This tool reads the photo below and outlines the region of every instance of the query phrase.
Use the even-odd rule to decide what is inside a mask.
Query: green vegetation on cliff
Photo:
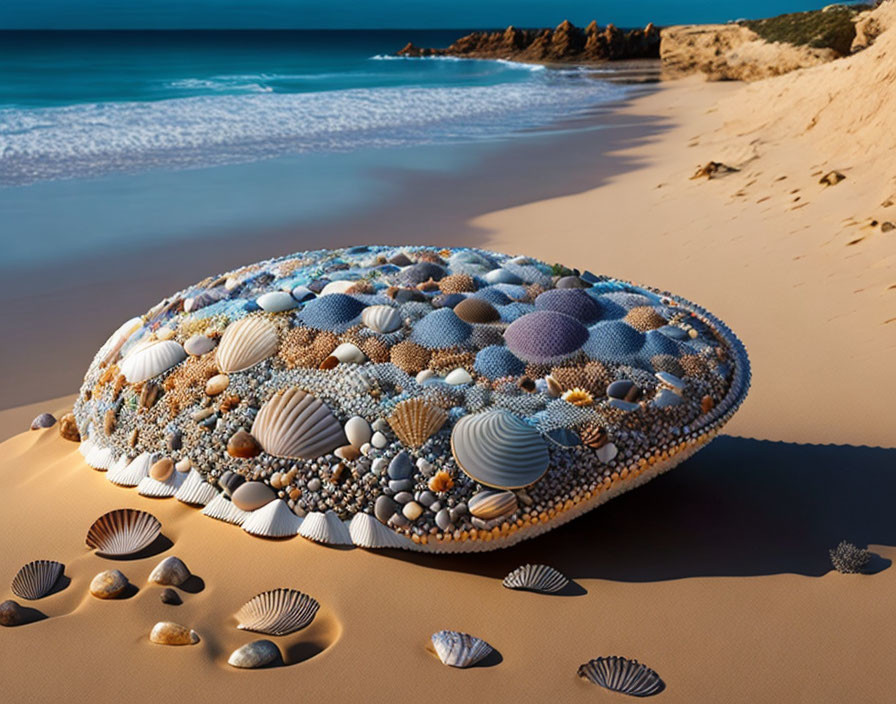
[[[770,42],[783,42],[798,46],[803,45],[818,49],[829,48],[841,55],[848,55],[856,32],[852,19],[861,11],[869,9],[869,5],[833,5],[821,10],[786,14],[771,18],[755,20],[745,20],[738,23],[757,33],[763,39]]]

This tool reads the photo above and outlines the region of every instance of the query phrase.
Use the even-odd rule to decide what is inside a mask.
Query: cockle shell
[[[376,305],[365,308],[362,312],[361,319],[365,326],[379,333],[390,333],[400,328],[402,324],[402,319],[398,310],[390,306],[384,305]]]
[[[377,548],[400,548],[407,547],[409,539],[396,533],[371,515],[364,513],[357,513],[352,518],[349,527],[350,536],[353,543],[360,547],[376,549]]]
[[[228,325],[223,334],[215,354],[218,368],[223,374],[243,371],[263,361],[276,353],[279,347],[279,339],[276,327],[266,318],[259,316],[248,316]]]
[[[121,469],[110,470],[106,476],[109,481],[120,486],[133,487],[138,486],[142,479],[148,476],[149,470],[154,462],[152,453],[142,453]]]
[[[175,556],[169,556],[160,562],[149,575],[149,581],[160,585],[169,586],[180,586],[190,578],[191,574],[184,562]]]
[[[512,514],[518,507],[517,497],[511,491],[497,491],[485,490],[476,494],[468,501],[468,509],[472,515],[486,521]]]
[[[170,369],[185,359],[187,355],[183,347],[172,339],[154,343],[137,352],[128,356],[121,364],[120,369],[128,382],[134,384],[140,383],[156,376]]]
[[[431,639],[436,653],[443,664],[453,667],[466,668],[476,664],[493,652],[493,648],[483,640],[465,633],[447,630],[442,630],[432,635]]]
[[[315,459],[347,443],[342,427],[327,405],[298,387],[291,387],[277,393],[262,406],[253,423],[251,432],[266,452],[274,456],[297,459]]]
[[[190,645],[198,643],[200,639],[196,632],[182,625],[172,622],[157,622],[150,633],[150,641],[157,644],[170,645]]]
[[[223,493],[218,493],[215,497],[208,502],[202,511],[203,515],[228,523],[238,525],[242,525],[250,514],[234,506],[232,502],[226,498]]]
[[[540,479],[548,469],[549,459],[547,446],[537,430],[508,411],[501,409],[496,409],[464,416],[454,426],[451,437],[452,452],[458,464],[465,473],[479,483],[496,488],[509,489],[524,487]]]
[[[432,405],[419,398],[411,398],[398,403],[387,420],[395,433],[403,444],[413,448],[422,446],[428,439],[439,430],[448,418],[447,412],[440,408]]]
[[[137,490],[140,495],[155,498],[169,498],[174,496],[186,479],[186,475],[179,472],[172,471],[166,480],[162,481],[156,480],[151,476],[147,476],[140,480],[137,486]]]
[[[502,582],[504,586],[510,589],[523,590],[546,593],[555,593],[564,589],[569,583],[568,578],[558,571],[548,565],[540,565],[526,564],[514,570],[507,575]]]
[[[278,647],[272,642],[268,640],[257,640],[244,645],[234,651],[230,656],[228,660],[228,664],[234,667],[245,669],[255,669],[264,667],[280,659],[281,656]]]
[[[64,571],[64,564],[49,560],[35,560],[24,565],[17,573],[13,579],[11,587],[14,594],[24,599],[33,600],[39,599],[50,593]]]
[[[239,622],[236,628],[277,636],[284,636],[307,627],[313,620],[319,609],[319,603],[308,595],[297,590],[281,588],[261,593],[249,601],[237,612],[236,617]]]
[[[332,510],[325,513],[319,512],[312,512],[306,515],[298,532],[301,536],[313,541],[333,545],[352,545],[352,540],[348,527]]]
[[[174,495],[177,500],[187,504],[205,506],[216,497],[218,493],[214,486],[207,482],[203,476],[195,470],[190,470],[184,482]]]
[[[665,687],[664,682],[655,671],[637,661],[617,656],[596,658],[578,667],[578,675],[584,679],[612,691],[638,697],[645,697],[654,695],[662,691]]]
[[[161,532],[161,523],[152,514],[136,509],[118,509],[105,514],[95,521],[89,530],[86,539],[86,547],[96,549],[97,554],[108,556],[122,556],[137,553],[154,542]]]
[[[102,471],[108,470],[114,464],[115,460],[111,448],[105,447],[101,447],[94,445],[84,460],[92,468]]]
[[[295,514],[283,500],[277,499],[258,509],[248,513],[242,524],[242,529],[253,535],[264,537],[278,538],[294,536],[298,533],[303,520]]]

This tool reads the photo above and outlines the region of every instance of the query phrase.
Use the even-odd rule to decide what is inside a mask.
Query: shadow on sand
[[[551,564],[572,579],[592,578],[639,582],[703,576],[747,576],[786,573],[820,576],[832,570],[828,550],[844,539],[863,547],[872,544],[896,546],[896,524],[891,501],[896,492],[896,449],[789,444],[724,436],[672,471],[543,536],[501,551],[457,556],[424,555],[394,551],[390,556],[434,568],[466,572],[500,579],[512,569],[527,562]],[[868,571],[885,569],[890,561],[877,556]]]

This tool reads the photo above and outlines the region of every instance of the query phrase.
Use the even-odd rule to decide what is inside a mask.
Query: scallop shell
[[[14,577],[11,587],[14,594],[24,599],[33,600],[39,599],[50,593],[64,571],[64,564],[49,560],[35,560],[23,566]]]
[[[185,359],[187,355],[183,347],[172,339],[154,343],[128,356],[120,365],[121,372],[129,383],[136,384],[147,380],[168,370]]]
[[[465,633],[447,630],[442,630],[432,635],[431,639],[436,653],[443,664],[453,667],[466,668],[476,664],[493,652],[493,648],[483,640]]]
[[[86,539],[87,548],[95,548],[98,555],[113,556],[122,556],[137,553],[154,542],[161,532],[161,524],[158,519],[148,512],[134,509],[118,509],[105,514],[95,521],[89,530]]]
[[[485,490],[476,494],[468,501],[468,507],[471,515],[486,521],[491,520],[511,514],[518,508],[518,502],[516,497],[511,491],[497,491]]]
[[[102,471],[108,470],[116,461],[111,448],[94,445],[86,457],[85,462],[92,468]]]
[[[481,413],[464,416],[454,426],[451,437],[452,452],[458,464],[466,474],[481,484],[502,489],[520,488],[538,481],[547,470],[549,462],[547,446],[538,431],[508,411],[501,409],[495,409]]]
[[[609,690],[638,697],[645,697],[654,695],[662,691],[665,687],[664,682],[654,670],[634,660],[616,656],[598,657],[578,667],[578,676]]]
[[[284,636],[307,627],[313,620],[319,609],[319,603],[308,595],[297,590],[281,588],[261,593],[249,601],[237,612],[236,617],[239,621],[236,628],[276,636]]]
[[[280,344],[276,328],[269,320],[259,316],[248,316],[229,325],[224,332],[215,354],[218,368],[223,374],[243,371],[263,361],[276,353]]]
[[[254,511],[248,513],[242,524],[243,530],[255,536],[278,538],[295,536],[303,523],[303,519],[297,516],[283,500],[277,499]]]
[[[313,396],[295,386],[277,393],[262,406],[253,423],[251,433],[267,453],[275,456],[296,459],[315,459],[347,443],[342,427],[328,406]]]
[[[298,532],[301,536],[313,541],[333,545],[353,545],[352,540],[348,526],[332,511],[327,511],[326,513],[312,512],[305,517]]]
[[[392,413],[387,419],[393,430],[403,444],[413,448],[422,446],[428,438],[438,431],[448,418],[448,414],[442,409],[427,403],[419,398],[411,398],[398,403]]]
[[[352,518],[349,527],[349,531],[352,542],[359,547],[374,549],[381,548],[407,548],[410,541],[406,538],[398,534],[383,524],[373,516],[365,513],[357,513]]]
[[[170,476],[164,481],[157,480],[150,476],[143,477],[137,486],[137,490],[140,495],[153,498],[169,498],[175,496],[177,492],[186,479],[186,475],[176,471],[172,471]]]
[[[390,306],[384,305],[376,305],[363,309],[361,316],[361,320],[365,326],[379,333],[390,333],[400,328],[402,324],[402,319],[398,310]]]
[[[186,479],[174,495],[177,500],[188,504],[205,506],[216,497],[218,493],[214,486],[207,482],[201,474],[195,470],[190,470],[186,477]]]
[[[546,593],[555,593],[564,589],[569,583],[568,578],[550,566],[537,564],[526,564],[510,572],[504,579],[502,585],[510,589],[523,590]]]
[[[237,525],[242,525],[249,516],[247,512],[241,510],[232,504],[232,502],[226,498],[223,493],[220,493],[207,503],[202,512],[202,514],[221,521]]]
[[[138,486],[142,479],[148,476],[149,469],[154,462],[153,455],[149,453],[142,453],[124,467],[111,470],[107,473],[106,478],[111,482],[120,486],[132,487]]]

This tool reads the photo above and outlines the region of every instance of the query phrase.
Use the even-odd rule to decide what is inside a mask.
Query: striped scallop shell
[[[108,447],[101,447],[95,444],[86,457],[85,462],[91,467],[104,472],[114,465],[116,461],[112,449]]]
[[[174,495],[177,500],[188,504],[205,506],[216,497],[218,493],[214,486],[207,482],[203,476],[195,470],[190,470],[184,482]]]
[[[137,486],[143,478],[148,476],[149,469],[154,462],[154,456],[150,453],[142,453],[123,467],[116,466],[107,473],[106,478],[112,483],[120,486],[133,487]]]
[[[172,340],[164,340],[152,344],[128,356],[120,365],[121,372],[129,383],[136,384],[154,377],[170,369],[185,359],[187,355],[183,347],[178,343]]]
[[[95,521],[89,530],[86,539],[87,547],[96,549],[97,554],[109,556],[122,556],[137,553],[154,542],[161,532],[161,522],[150,513],[134,509],[118,509],[105,514]]]
[[[410,542],[407,538],[398,534],[383,524],[373,516],[365,513],[357,513],[352,518],[349,527],[350,536],[353,543],[357,546],[370,549],[387,548],[406,548]]]
[[[429,404],[420,398],[410,398],[397,404],[392,413],[387,419],[395,434],[404,445],[414,448],[422,446],[431,436],[439,430],[448,418],[447,412],[440,408]]]
[[[394,331],[401,327],[402,323],[402,319],[398,310],[390,306],[384,305],[375,305],[364,309],[361,315],[361,319],[364,325],[374,331],[380,333],[389,333]]]
[[[518,508],[518,502],[516,497],[511,491],[501,491],[485,490],[477,493],[468,501],[468,508],[472,516],[488,521],[511,514]]]
[[[493,648],[485,641],[465,633],[443,630],[433,634],[431,638],[436,653],[443,664],[453,667],[464,668],[474,665],[493,652]]]
[[[504,586],[510,589],[523,590],[546,593],[556,593],[565,588],[569,583],[568,578],[550,566],[538,564],[526,564],[514,570],[507,575],[502,582]]]
[[[254,511],[248,512],[245,519],[242,523],[242,529],[253,535],[263,537],[280,538],[296,536],[304,520],[296,515],[283,500],[275,499],[264,506]]]
[[[326,454],[347,443],[342,426],[333,414],[328,406],[310,394],[296,387],[291,387],[277,393],[262,406],[253,423],[251,432],[266,453],[276,456],[295,459],[314,459]]]
[[[641,697],[652,696],[662,691],[665,687],[664,682],[655,671],[637,661],[617,656],[596,658],[578,667],[578,676],[607,689],[632,696]]]
[[[11,587],[14,594],[22,598],[32,600],[40,599],[50,593],[64,571],[64,564],[49,560],[35,560],[23,566],[14,577]]]
[[[319,512],[312,512],[306,515],[297,533],[303,537],[312,541],[332,545],[353,545],[349,529],[333,510],[325,513]]]
[[[219,493],[208,502],[202,511],[203,515],[228,523],[236,525],[242,525],[249,516],[249,513],[242,510],[233,505],[233,503],[225,497],[223,493]]]
[[[237,628],[276,636],[283,636],[307,627],[313,620],[319,608],[319,603],[308,595],[297,590],[281,588],[261,593],[249,601],[235,614],[239,622]]]
[[[137,486],[137,490],[140,495],[153,498],[169,498],[175,496],[177,492],[186,479],[186,475],[180,472],[172,471],[169,477],[164,481],[159,481],[150,476],[143,477]]]
[[[508,411],[501,409],[494,409],[485,412],[464,416],[454,426],[451,437],[452,452],[458,464],[466,474],[481,484],[502,489],[520,488],[533,483],[542,477],[548,468],[549,458],[547,446],[538,431]]]
[[[266,318],[259,316],[249,316],[230,324],[225,330],[216,351],[216,360],[219,370],[224,373],[231,373],[245,370],[263,361],[276,353],[279,346],[279,339],[276,327]]]

